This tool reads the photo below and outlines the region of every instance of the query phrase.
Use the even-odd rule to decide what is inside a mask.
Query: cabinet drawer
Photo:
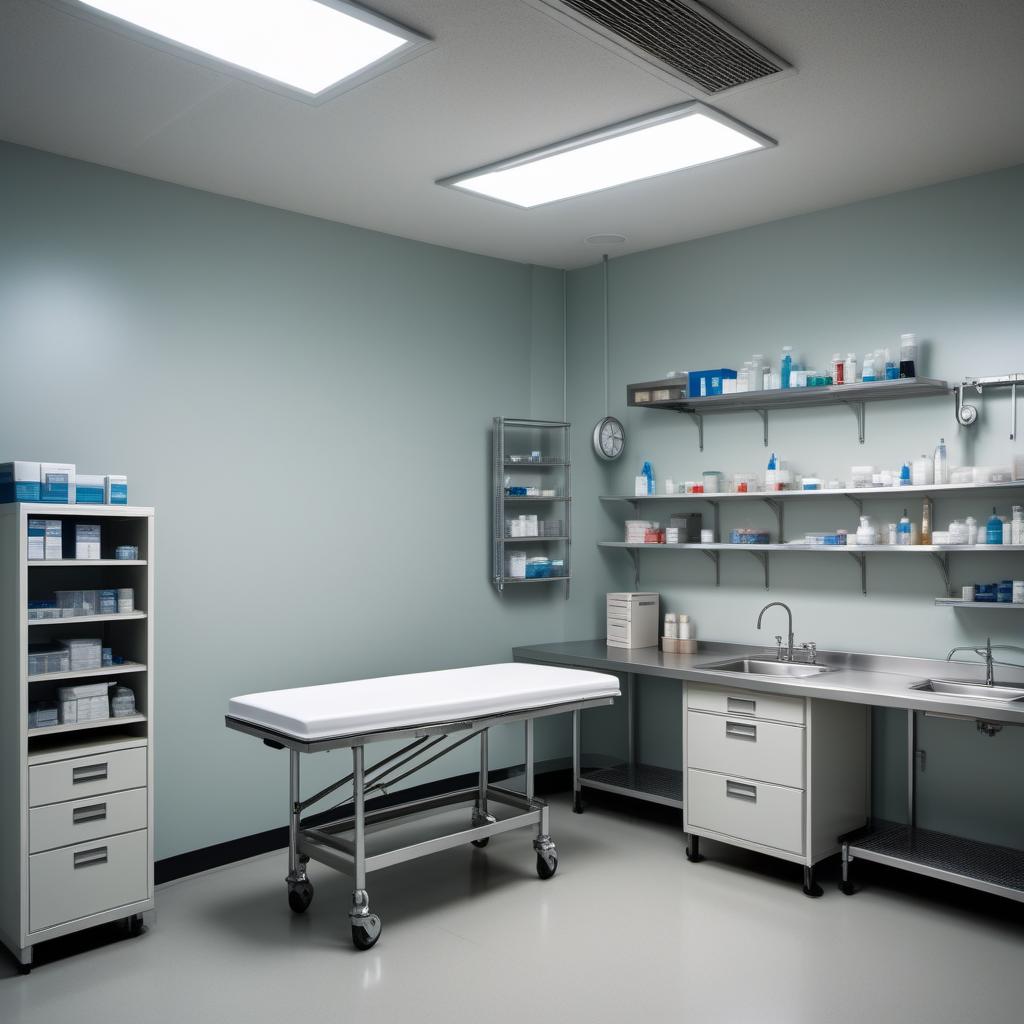
[[[141,831],[32,855],[29,859],[30,900],[29,909],[30,931],[36,931],[147,899],[149,895],[148,831]]]
[[[805,730],[797,726],[742,717],[728,717],[695,711],[687,711],[686,756],[687,766],[801,789],[805,788],[804,753]]]
[[[711,687],[698,684],[687,684],[687,708],[733,716],[740,715],[803,725],[805,720],[805,698],[772,695],[751,691],[729,689],[724,687]]]
[[[145,746],[30,766],[29,771],[29,803],[32,807],[147,786],[147,750]]]
[[[804,850],[804,791],[689,768],[687,775],[687,822],[689,826],[800,855]]]
[[[146,828],[147,824],[147,789],[141,788],[112,794],[38,807],[30,809],[29,828],[30,853],[35,854],[43,851]]]

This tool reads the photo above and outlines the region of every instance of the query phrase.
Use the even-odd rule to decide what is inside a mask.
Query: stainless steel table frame
[[[381,934],[381,917],[371,912],[365,878],[369,872],[469,843],[483,848],[491,836],[521,828],[537,828],[533,845],[538,875],[544,880],[554,876],[558,862],[556,847],[548,832],[548,804],[535,798],[533,722],[538,718],[612,704],[612,696],[528,708],[472,720],[429,724],[305,741],[226,715],[226,727],[260,738],[269,747],[289,750],[289,870],[286,880],[290,907],[297,913],[306,912],[315,894],[305,867],[313,859],[346,874],[354,880],[350,918],[353,942],[358,949],[371,949]],[[472,739],[479,739],[480,764],[478,786],[368,811],[364,805],[373,793],[382,793]],[[523,722],[525,741],[525,793],[518,793],[490,784],[488,766],[488,731],[492,726]],[[467,827],[419,842],[391,847],[367,856],[366,839],[369,832],[376,836],[413,819],[436,815],[460,807],[468,809]],[[300,793],[300,755],[338,749],[352,749],[352,772],[304,800]],[[301,814],[351,783],[353,814],[310,827],[303,822]],[[365,763],[366,747],[373,743],[409,738],[409,743],[367,767]],[[512,813],[500,818],[490,812],[499,806]]]

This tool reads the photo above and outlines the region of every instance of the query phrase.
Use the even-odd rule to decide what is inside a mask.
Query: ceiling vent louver
[[[783,74],[791,69],[789,64],[695,0],[526,0],[536,6],[543,6],[570,25],[580,27],[634,59],[638,58],[651,69],[682,82],[703,96],[713,96],[735,88]]]

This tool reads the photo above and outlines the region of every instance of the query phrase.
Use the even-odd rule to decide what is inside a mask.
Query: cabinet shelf
[[[569,537],[562,535],[558,536],[547,537],[499,538],[499,543],[509,544],[530,543],[547,542],[568,541]]]
[[[146,672],[147,664],[131,662],[93,669],[27,675],[28,683],[74,680],[100,676],[128,674]]]
[[[147,613],[142,611],[136,611],[129,613],[115,613],[45,619],[29,619],[27,624],[29,628],[44,626],[61,626],[70,624],[95,623],[118,621],[142,620],[147,618]]]
[[[744,411],[756,412],[762,420],[764,446],[768,447],[768,415],[770,411],[813,407],[844,406],[851,409],[857,418],[860,444],[865,442],[865,407],[868,402],[942,397],[951,394],[947,381],[919,377],[896,380],[816,387],[752,391],[734,394],[697,398],[688,397],[656,402],[634,402],[631,397],[636,389],[650,390],[679,388],[680,379],[669,379],[627,386],[627,403],[632,407],[679,412],[689,414],[697,425],[700,451],[704,448],[703,419],[705,415]]]
[[[54,559],[50,560],[28,560],[26,564],[31,568],[43,568],[97,566],[101,567],[124,566],[145,566],[149,563],[145,560],[111,559]]]
[[[67,724],[37,728],[29,728],[28,733],[29,740],[37,737],[54,736],[88,730],[102,729],[147,722],[147,716],[140,714],[129,716],[117,717],[73,724]]]

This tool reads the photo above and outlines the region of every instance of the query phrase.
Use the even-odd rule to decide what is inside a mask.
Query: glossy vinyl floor
[[[158,920],[141,938],[112,942],[39,965],[29,977],[17,976],[12,962],[0,958],[0,1020],[5,1024],[191,1024],[208,1021],[281,1022],[297,1020],[378,1022],[691,1021],[798,1024],[1020,1023],[1024,1017],[1024,906],[864,864],[862,892],[849,898],[838,893],[834,865],[820,873],[826,896],[813,901],[800,894],[798,867],[708,843],[709,860],[695,865],[684,861],[680,827],[670,817],[632,814],[630,804],[589,804],[584,816],[571,815],[565,798],[554,799],[551,831],[559,845],[560,869],[551,881],[539,881],[527,831],[496,837],[485,851],[460,849],[370,875],[371,907],[383,917],[383,936],[373,951],[355,952],[348,935],[349,883],[338,874],[311,864],[317,897],[306,916],[294,916],[286,906],[284,854],[274,854],[168,885],[158,890]]]

